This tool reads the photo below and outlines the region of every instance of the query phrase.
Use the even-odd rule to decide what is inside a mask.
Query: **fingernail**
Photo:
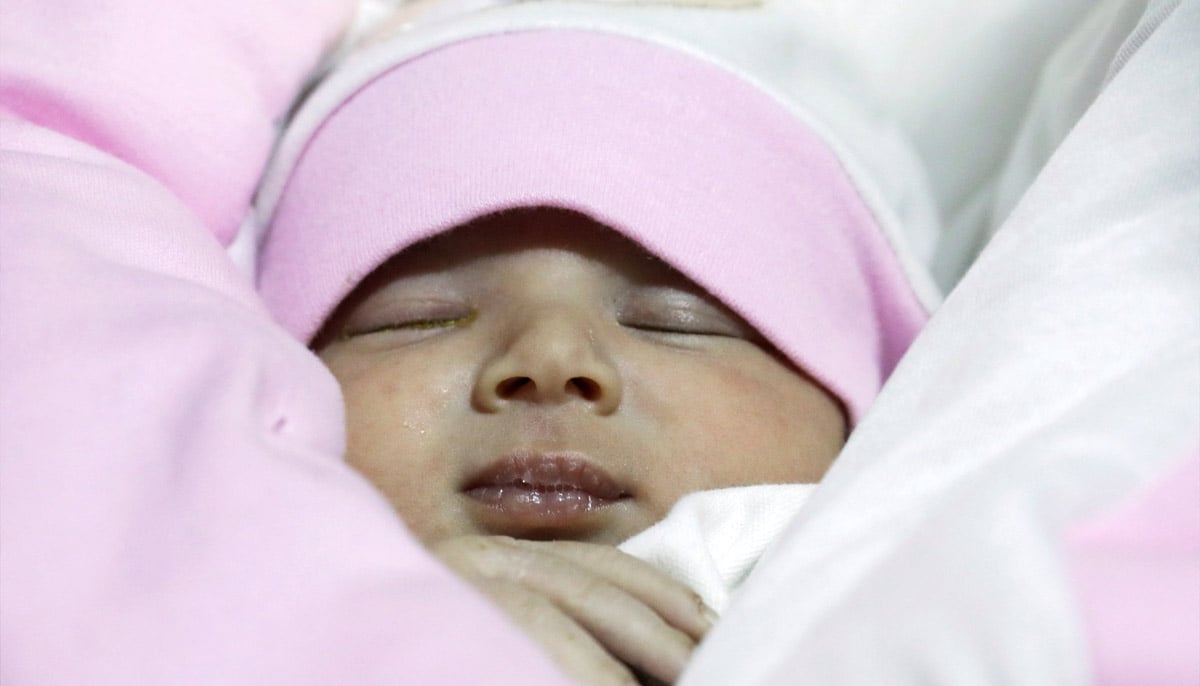
[[[716,624],[719,619],[719,615],[712,609],[702,602],[700,607],[702,618],[706,621],[710,628]]]

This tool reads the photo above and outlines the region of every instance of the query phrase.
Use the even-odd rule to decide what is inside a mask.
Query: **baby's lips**
[[[613,523],[603,513],[633,497],[613,477],[579,453],[523,451],[509,454],[490,464],[466,482],[461,492],[483,508],[474,514],[483,531],[523,538],[571,538]]]
[[[509,454],[490,464],[468,481],[462,491],[467,493],[497,489],[515,489],[540,493],[573,493],[598,501],[617,501],[630,495],[612,476],[594,464],[583,453],[571,452],[552,452],[518,451]]]

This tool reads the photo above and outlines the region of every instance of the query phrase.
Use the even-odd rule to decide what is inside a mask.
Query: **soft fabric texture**
[[[650,563],[698,593],[708,606],[719,614],[726,609],[738,587],[743,583],[760,558],[817,488],[817,484],[773,484],[709,490],[692,493],[680,499],[663,520],[622,543],[620,549]]]
[[[1098,686],[1200,683],[1200,540],[1200,447],[1147,488],[1114,507],[1068,528],[1064,536],[1069,570],[1081,603]]]
[[[864,143],[856,152],[890,184],[890,205],[904,207],[905,188],[920,186],[916,203],[904,208],[903,227],[921,261],[931,266],[943,290],[948,290],[962,274],[1009,209],[1008,194],[1023,190],[1090,101],[1099,85],[1087,66],[1091,58],[1128,34],[1144,6],[1145,0],[989,0],[984,3],[949,3],[942,0],[890,3],[873,0],[840,0],[837,4],[807,0],[654,0],[632,3],[622,0],[517,3],[506,0],[363,0],[357,32],[366,41],[389,31],[436,34],[463,13],[498,3],[520,5],[505,13],[481,13],[480,23],[570,25],[598,28],[617,26],[647,37],[700,46],[760,81],[785,90],[804,90],[815,66],[848,93],[855,109],[872,111],[885,126],[862,135],[846,130],[840,136],[845,144]],[[915,150],[923,164],[916,184],[910,166],[881,170],[895,161],[897,151],[878,136],[886,128]],[[1023,163],[1018,175],[1011,166],[1013,138],[1020,130]],[[1059,64],[1046,69],[1046,59],[1067,41],[1071,50],[1058,50]],[[846,122],[835,106],[822,118]],[[1036,122],[1026,116],[1034,99],[1040,109]],[[739,7],[734,11],[712,11],[721,5]]]
[[[333,76],[330,90],[352,93],[336,109],[318,96],[318,107],[331,110],[290,170],[285,156],[278,174],[290,172],[269,220],[259,258],[259,287],[272,312],[301,340],[309,340],[343,297],[378,265],[411,243],[493,211],[522,206],[556,206],[583,212],[633,238],[721,299],[845,404],[852,422],[858,420],[927,317],[900,259],[859,190],[865,175],[851,180],[828,142],[784,105],[727,70],[682,52],[609,33],[568,30],[517,30],[458,42],[415,54],[402,43],[394,47],[399,64],[354,90],[363,77],[350,67],[351,86]]]
[[[276,123],[283,117],[303,76],[316,64],[322,49],[333,44],[355,10],[355,3],[344,0],[303,0],[299,2],[257,2],[214,9],[208,0],[123,0],[102,3],[5,0],[0,30],[0,110],[90,144],[150,174],[177,196],[222,243],[229,243],[236,234],[274,138]]]
[[[799,673],[816,683],[1089,684],[1112,665],[1111,643],[1089,644],[1085,607],[1075,586],[1082,569],[1069,563],[1062,536],[1071,525],[1095,519],[1176,470],[1200,437],[1200,100],[1193,96],[1200,77],[1200,2],[1154,3],[1111,67],[1104,87],[967,276],[931,320],[818,490],[749,578],[690,666],[684,684],[788,683]],[[1185,683],[1200,656],[1197,646],[1171,642],[1163,655],[1172,683]],[[1156,620],[1162,627],[1196,621],[1195,606],[1183,598]],[[1133,581],[1175,573],[1170,563]],[[1140,559],[1153,570],[1154,554]]]
[[[227,258],[220,241],[236,228],[271,143],[274,123],[350,7],[340,2],[16,2],[2,4],[0,54],[5,115],[0,121],[0,649],[0,683],[17,685],[164,685],[473,683],[484,672],[496,684],[568,683],[541,653],[489,603],[435,561],[409,536],[371,486],[341,461],[344,431],[337,383],[311,353],[271,321],[249,282]]]

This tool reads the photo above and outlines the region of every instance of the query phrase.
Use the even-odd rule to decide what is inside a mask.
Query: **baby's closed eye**
[[[477,310],[461,303],[412,301],[387,303],[368,304],[357,311],[350,317],[342,331],[342,338],[352,338],[397,331],[426,332],[467,326],[477,318]]]
[[[712,303],[701,295],[673,288],[658,287],[639,290],[622,303],[617,314],[618,322],[624,327],[652,335],[714,336],[734,338],[748,338],[748,328],[735,315]]]

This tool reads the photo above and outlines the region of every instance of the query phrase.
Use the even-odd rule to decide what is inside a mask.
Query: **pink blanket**
[[[368,484],[341,462],[341,400],[335,383],[315,357],[270,321],[249,284],[221,249],[237,228],[273,139],[273,123],[353,5],[347,2],[129,1],[103,3],[8,0],[0,29],[2,76],[0,262],[0,536],[1,680],[7,684],[473,683],[486,673],[491,683],[556,683],[562,679],[544,657],[481,598],[427,556]]]

